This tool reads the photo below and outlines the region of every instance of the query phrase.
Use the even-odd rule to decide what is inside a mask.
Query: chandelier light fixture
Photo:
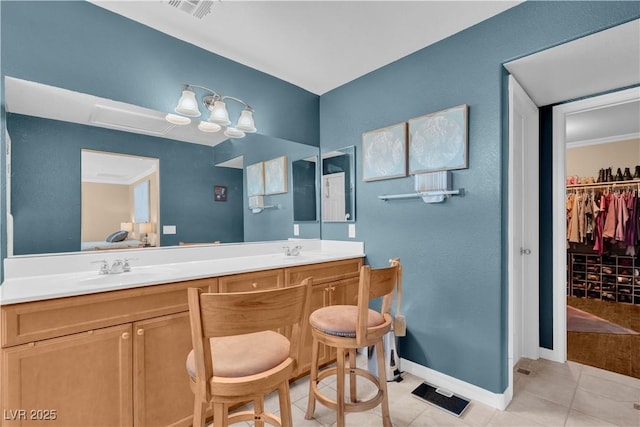
[[[208,92],[202,99],[202,103],[210,113],[207,121],[201,120],[198,125],[198,129],[203,132],[216,132],[221,131],[224,127],[224,135],[230,138],[240,138],[244,137],[246,133],[253,133],[257,131],[254,121],[252,107],[240,99],[230,96],[224,96],[211,89],[201,86],[188,84],[184,86],[181,96],[175,109],[176,114],[168,113],[165,118],[169,122],[176,125],[187,125],[191,123],[191,118],[201,117],[201,112],[198,106],[198,102],[194,88],[198,88]],[[242,104],[244,107],[234,127],[232,126],[226,106],[225,100],[231,100]]]

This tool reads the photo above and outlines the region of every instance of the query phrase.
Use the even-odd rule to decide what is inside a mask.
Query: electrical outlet
[[[299,236],[300,232],[299,231],[299,224],[294,224],[293,232],[294,236]]]
[[[167,235],[170,234],[176,234],[176,226],[174,225],[163,225],[163,234]]]
[[[348,227],[348,237],[351,238],[355,238],[356,236],[356,228],[355,224],[349,224]]]

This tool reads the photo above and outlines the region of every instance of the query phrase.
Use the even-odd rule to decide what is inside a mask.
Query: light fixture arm
[[[233,97],[234,96],[223,95],[221,98],[222,102],[223,101],[227,99],[230,99],[237,102],[241,104],[248,110],[252,112],[254,111],[252,107],[248,104],[240,99]]]

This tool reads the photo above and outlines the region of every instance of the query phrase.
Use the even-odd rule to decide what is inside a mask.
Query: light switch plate
[[[293,232],[294,236],[299,236],[299,224],[294,224]]]
[[[349,224],[348,227],[348,237],[351,238],[355,238],[356,236],[356,228],[355,224]]]
[[[176,226],[174,225],[164,225],[163,228],[163,234],[167,235],[170,234],[176,234]]]

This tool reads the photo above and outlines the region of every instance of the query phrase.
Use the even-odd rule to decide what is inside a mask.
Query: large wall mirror
[[[5,78],[6,123],[11,154],[7,156],[7,169],[12,171],[7,183],[7,240],[8,256],[17,256],[81,251],[84,243],[93,242],[96,250],[107,250],[106,238],[117,231],[128,230],[128,246],[177,246],[181,243],[232,243],[286,239],[294,236],[294,196],[297,185],[292,176],[292,161],[319,156],[318,147],[259,134],[248,134],[246,138],[235,140],[199,132],[195,125],[177,127],[167,123],[163,113],[63,89],[17,79]],[[115,195],[102,196],[82,177],[90,169],[82,159],[88,154],[121,156],[114,162],[122,164],[124,159],[155,162],[156,172],[142,176],[133,184],[133,193],[138,187],[143,195],[148,184],[148,214],[136,214],[136,206],[121,208],[110,220],[101,215],[109,210],[116,210]],[[267,203],[279,207],[254,215],[247,208],[244,168],[248,164],[277,158],[285,155],[288,162],[288,189],[286,193],[265,196]],[[300,238],[320,238],[320,223],[311,221],[300,225]],[[99,209],[101,213],[87,213],[85,203],[91,196],[104,202]],[[216,198],[216,188],[224,188],[226,198]],[[102,170],[102,179],[120,172]],[[106,164],[108,157],[100,157],[99,164]],[[72,118],[73,113],[82,116],[81,120]],[[224,162],[230,167],[218,167]]]
[[[355,146],[350,146],[345,148],[325,153],[322,156],[322,195],[321,199],[322,213],[322,220],[326,222],[351,222],[355,221]]]

